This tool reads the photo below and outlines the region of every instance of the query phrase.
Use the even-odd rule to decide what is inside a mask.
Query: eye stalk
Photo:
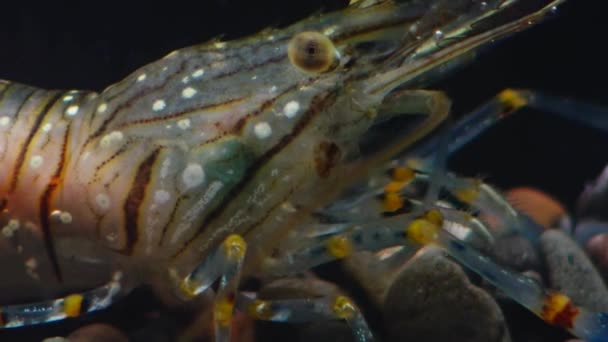
[[[331,71],[337,67],[339,63],[339,54],[332,41],[326,36],[318,32],[309,31],[299,33],[292,38],[288,46],[288,56],[291,63],[295,66],[303,71],[311,73],[323,73]]]

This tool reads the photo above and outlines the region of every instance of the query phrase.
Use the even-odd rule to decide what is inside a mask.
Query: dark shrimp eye
[[[288,48],[288,56],[291,63],[300,69],[307,72],[320,73],[326,72],[334,69],[338,63],[338,53],[332,41],[323,34],[316,32],[301,32],[293,37],[289,43]]]

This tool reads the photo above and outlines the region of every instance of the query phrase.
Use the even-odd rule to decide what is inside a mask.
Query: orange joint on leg
[[[415,219],[410,223],[406,229],[406,233],[409,240],[415,243],[421,245],[425,245],[437,242],[438,234],[440,226],[426,219]]]
[[[439,226],[443,225],[443,216],[439,210],[437,209],[432,209],[428,211],[427,212],[424,216],[425,219]]]
[[[383,205],[385,210],[389,212],[393,212],[397,210],[402,208],[404,204],[404,201],[402,197],[397,193],[389,192],[384,195]]]
[[[573,327],[574,320],[580,311],[576,308],[568,297],[558,292],[553,292],[548,294],[544,302],[541,314],[541,318],[550,324],[569,329]]]
[[[385,193],[397,193],[407,185],[407,182],[393,181],[385,185],[384,190]]]
[[[344,258],[352,254],[353,248],[351,241],[347,238],[343,236],[336,235],[329,238],[327,242],[326,248],[329,254],[338,259]]]
[[[246,242],[244,240],[240,235],[236,234],[232,234],[225,239],[223,243],[224,251],[226,255],[229,259],[236,260],[243,258],[246,252],[247,246]]]
[[[263,320],[269,320],[273,316],[273,312],[268,302],[259,299],[254,301],[250,304],[248,308],[248,312],[253,318]]]
[[[228,326],[231,322],[234,306],[234,300],[230,298],[224,297],[225,298],[218,299],[215,304],[214,309],[214,320],[223,326]]]
[[[506,89],[497,96],[502,105],[505,106],[508,111],[512,111],[522,107],[528,103],[527,99],[518,92],[512,89]]]
[[[193,297],[197,296],[197,290],[199,286],[195,284],[189,277],[180,282],[180,292],[188,297]]]
[[[392,175],[392,179],[397,182],[409,182],[414,178],[415,174],[412,170],[412,169],[405,167],[397,167],[393,170]]]
[[[335,300],[332,308],[337,317],[341,319],[351,319],[355,314],[357,310],[354,304],[348,297],[342,296],[338,296]]]
[[[454,191],[454,195],[460,200],[466,203],[470,204],[474,202],[477,197],[479,193],[479,190],[475,187],[467,187],[469,188],[464,188]]]
[[[67,317],[75,317],[80,316],[83,299],[82,295],[78,294],[73,294],[66,297],[65,296],[64,302],[64,306],[63,310]]]

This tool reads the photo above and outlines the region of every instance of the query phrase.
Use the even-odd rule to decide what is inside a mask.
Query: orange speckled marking
[[[399,182],[407,182],[411,181],[414,177],[415,175],[413,171],[409,168],[405,167],[398,167],[393,170],[392,175],[393,180]]]
[[[568,297],[558,292],[553,292],[546,297],[541,314],[541,318],[550,324],[569,329],[573,327],[574,320],[580,311],[571,301]]]
[[[64,300],[64,311],[67,317],[76,317],[80,315],[83,299],[82,295],[76,294],[75,294],[67,296]]]
[[[425,219],[415,219],[410,223],[406,229],[406,234],[409,240],[419,245],[426,245],[437,242],[438,236],[438,232],[440,228],[435,224]]]
[[[220,325],[224,326],[228,326],[230,323],[233,315],[234,307],[234,296],[229,296],[220,299],[215,303],[214,312],[214,318]]]
[[[437,225],[437,226],[441,226],[443,223],[443,216],[439,210],[435,209],[431,209],[425,214],[425,218],[429,221]]]
[[[385,194],[383,204],[384,208],[386,211],[393,212],[397,210],[402,208],[404,204],[404,202],[400,195],[396,193],[395,193],[390,192]]]
[[[407,182],[402,182],[392,181],[385,185],[384,189],[385,193],[396,193],[406,186]]]

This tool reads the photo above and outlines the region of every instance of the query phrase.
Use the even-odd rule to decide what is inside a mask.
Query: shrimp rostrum
[[[359,341],[372,341],[372,332],[352,299],[342,296],[266,301],[238,290],[243,277],[283,277],[362,250],[375,251],[392,246],[416,249],[429,244],[437,245],[548,322],[562,326],[578,336],[595,342],[607,338],[604,315],[575,306],[566,295],[545,290],[527,278],[504,270],[476,251],[476,242],[492,239],[482,222],[467,213],[438,204],[438,188],[451,190],[459,200],[496,214],[507,230],[519,225],[518,218],[489,186],[446,174],[440,161],[486,126],[527,101],[525,92],[504,92],[488,107],[446,132],[454,144],[444,145],[442,137],[414,146],[434,131],[449,114],[450,102],[441,91],[419,90],[453,67],[464,62],[481,47],[537,23],[563,1],[478,0],[354,0],[342,11],[314,16],[284,29],[267,30],[248,38],[227,42],[217,41],[178,50],[143,68],[101,92],[44,90],[8,81],[0,81],[0,228],[0,268],[5,275],[0,283],[0,323],[5,327],[20,327],[63,319],[105,308],[137,286],[147,284],[187,301],[213,292],[213,318],[216,341],[229,341],[232,312],[238,310],[261,320],[294,322],[318,319],[345,319]],[[378,124],[393,120],[401,127],[398,134],[370,134]],[[470,228],[472,238],[460,237],[443,228],[451,222]],[[415,170],[405,164],[410,149],[420,157]],[[366,183],[365,189],[342,196],[350,186]]]

